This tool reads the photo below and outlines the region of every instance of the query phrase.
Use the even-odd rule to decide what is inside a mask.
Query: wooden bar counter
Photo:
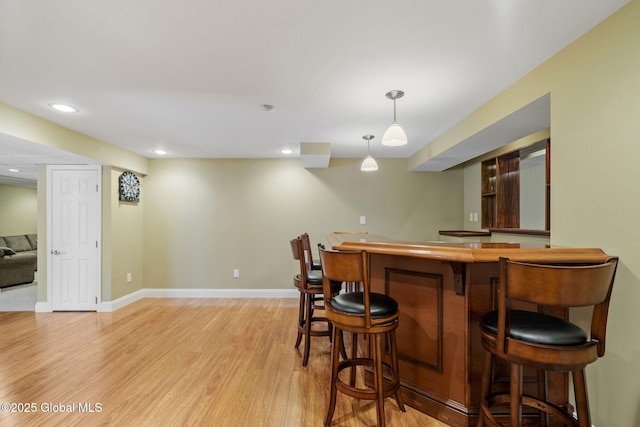
[[[542,245],[510,243],[457,243],[400,241],[366,233],[336,233],[327,236],[328,243],[335,250],[367,250],[371,255],[371,282],[373,291],[388,294],[398,301],[401,313],[400,324],[397,331],[402,391],[405,403],[452,426],[474,426],[477,420],[483,353],[479,332],[479,319],[484,313],[495,309],[495,293],[497,288],[499,256],[505,256],[517,260],[560,263],[601,262],[609,258],[602,250],[553,247]],[[549,376],[549,391],[555,403],[568,403],[568,377],[560,372]],[[504,384],[508,387],[508,368],[497,366],[495,376],[504,378]],[[533,375],[524,381],[535,381]]]

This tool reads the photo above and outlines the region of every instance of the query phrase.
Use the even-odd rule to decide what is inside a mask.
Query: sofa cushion
[[[32,251],[33,250],[37,250],[37,234],[27,234],[26,236],[31,246]]]
[[[0,237],[0,246],[7,247],[7,245],[3,237]]]
[[[8,256],[15,255],[15,251],[12,249],[8,247],[4,246],[0,246],[0,256]]]
[[[6,243],[6,246],[11,248],[16,252],[28,251],[32,250],[31,244],[30,244],[28,239],[27,239],[26,235],[20,235],[16,236],[3,236]]]

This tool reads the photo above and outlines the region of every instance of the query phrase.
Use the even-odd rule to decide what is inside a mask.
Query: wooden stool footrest
[[[336,381],[336,388],[343,393],[360,399],[373,400],[377,399],[376,391],[372,388],[361,388],[353,386],[338,377]],[[383,371],[389,378],[384,378],[383,396],[386,397],[394,396],[398,391],[400,386],[399,376],[395,374],[391,366],[387,363],[383,362]],[[342,370],[359,366],[365,366],[373,369],[374,365],[373,359],[367,358],[358,358],[341,361],[338,366],[338,375]]]
[[[563,408],[529,395],[522,395],[522,407],[527,406],[549,414],[556,418],[566,425],[578,427],[579,425],[577,420]],[[496,419],[495,415],[489,410],[492,406],[501,404],[506,405],[510,405],[511,397],[507,391],[503,393],[494,393],[489,400],[483,400],[480,410],[483,412],[485,422],[489,422],[492,425],[500,427],[503,426]]]
[[[313,322],[322,323],[327,323],[327,329],[311,329],[310,334],[312,336],[322,336],[331,337],[332,333],[331,329],[329,329],[329,324],[327,319],[323,317],[312,317],[310,320],[313,326]],[[306,334],[306,326],[304,321],[303,323],[298,325],[298,332],[303,333],[301,334]]]

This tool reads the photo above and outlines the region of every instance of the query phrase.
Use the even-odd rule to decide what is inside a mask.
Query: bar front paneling
[[[586,262],[603,261],[608,257],[599,249],[576,249],[506,243],[457,243],[400,241],[365,233],[333,233],[326,237],[333,250],[368,250],[371,254],[371,282],[373,291],[387,294],[398,301],[401,315],[397,332],[402,390],[406,403],[419,410],[452,426],[473,426],[477,420],[483,352],[478,327],[480,316],[495,308],[499,256],[508,256],[514,259],[549,262]],[[565,374],[555,373],[549,377],[549,391],[555,403],[568,403],[568,380]],[[503,366],[496,366],[496,375],[508,387],[508,369]],[[535,372],[528,372],[525,388],[535,387]],[[565,311],[555,314],[566,317]]]

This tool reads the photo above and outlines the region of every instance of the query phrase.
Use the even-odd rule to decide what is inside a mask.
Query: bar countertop
[[[335,232],[327,235],[327,241],[334,250],[366,250],[371,253],[394,255],[469,263],[482,262],[497,262],[500,257],[508,257],[514,260],[537,262],[602,262],[607,259],[608,255],[598,248],[571,248],[530,243],[502,243],[480,242],[453,243],[437,241],[408,241],[392,239],[384,236],[362,232]]]

